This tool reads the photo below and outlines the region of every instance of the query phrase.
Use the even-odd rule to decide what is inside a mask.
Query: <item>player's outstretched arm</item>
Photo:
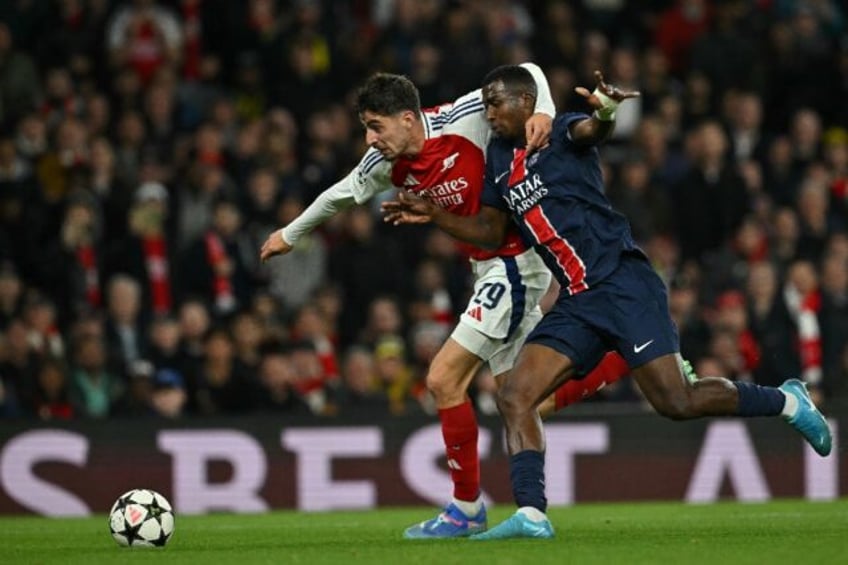
[[[303,235],[310,232],[331,217],[356,203],[356,199],[353,195],[352,188],[353,178],[356,173],[356,168],[350,174],[323,192],[296,218],[285,227],[270,234],[262,246],[260,252],[260,260],[264,262],[274,256],[286,254],[292,250],[297,240]]]
[[[461,216],[451,213],[427,200],[407,191],[400,191],[397,200],[385,202],[381,205],[385,222],[395,225],[408,224],[416,224],[432,222],[449,234],[456,238],[484,248],[495,249],[502,244],[506,235],[509,217],[505,212],[489,206],[483,205],[480,211],[474,216]]]
[[[577,122],[571,127],[571,137],[576,142],[586,144],[595,144],[604,141],[613,131],[615,124],[615,112],[619,104],[626,99],[641,96],[639,91],[624,91],[605,82],[602,73],[596,69],[594,73],[597,83],[595,90],[591,92],[584,87],[576,87],[575,91],[586,99],[589,104],[595,109],[591,118]]]

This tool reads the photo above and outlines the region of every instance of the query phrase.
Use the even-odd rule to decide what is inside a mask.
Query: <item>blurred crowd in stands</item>
[[[574,86],[593,86],[595,68],[616,86],[640,90],[643,97],[620,106],[614,138],[601,149],[609,195],[615,207],[630,217],[635,235],[669,286],[670,306],[682,337],[682,351],[700,373],[773,385],[800,374],[822,402],[848,394],[848,30],[848,10],[840,0],[241,0],[11,0],[0,3],[0,408],[3,418],[50,419],[237,414],[264,410],[332,416],[359,409],[394,415],[434,411],[423,381],[428,363],[448,335],[467,300],[471,273],[451,238],[428,226],[393,228],[382,224],[378,203],[350,209],[301,241],[292,253],[260,265],[257,248],[270,232],[300,213],[320,192],[351,170],[365,150],[363,131],[349,101],[357,85],[375,70],[405,73],[419,86],[424,106],[445,102],[476,88],[487,71],[499,64],[535,61],[545,70],[559,110],[586,110]],[[480,373],[472,390],[480,411],[495,414],[490,374]],[[637,389],[626,379],[591,401],[639,401]]]

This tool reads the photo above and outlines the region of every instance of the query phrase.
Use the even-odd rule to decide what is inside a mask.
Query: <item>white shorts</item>
[[[511,258],[495,258],[483,261],[470,260],[475,279],[473,294],[451,337],[463,347],[488,363],[493,374],[498,375],[512,368],[520,348],[527,336],[542,316],[539,302],[548,289],[552,275],[533,249]]]

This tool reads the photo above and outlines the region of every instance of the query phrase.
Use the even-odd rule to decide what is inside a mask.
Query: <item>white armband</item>
[[[592,116],[601,121],[615,121],[615,113],[619,104],[620,103],[611,98],[597,88],[591,93],[596,96],[600,101],[602,105],[601,108],[595,110]]]

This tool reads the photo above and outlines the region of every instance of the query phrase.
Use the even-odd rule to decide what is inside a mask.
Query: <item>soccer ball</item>
[[[111,535],[119,545],[127,547],[160,547],[165,545],[173,534],[174,528],[174,515],[171,505],[165,497],[151,489],[133,489],[120,496],[114,504],[109,514],[109,526]]]

